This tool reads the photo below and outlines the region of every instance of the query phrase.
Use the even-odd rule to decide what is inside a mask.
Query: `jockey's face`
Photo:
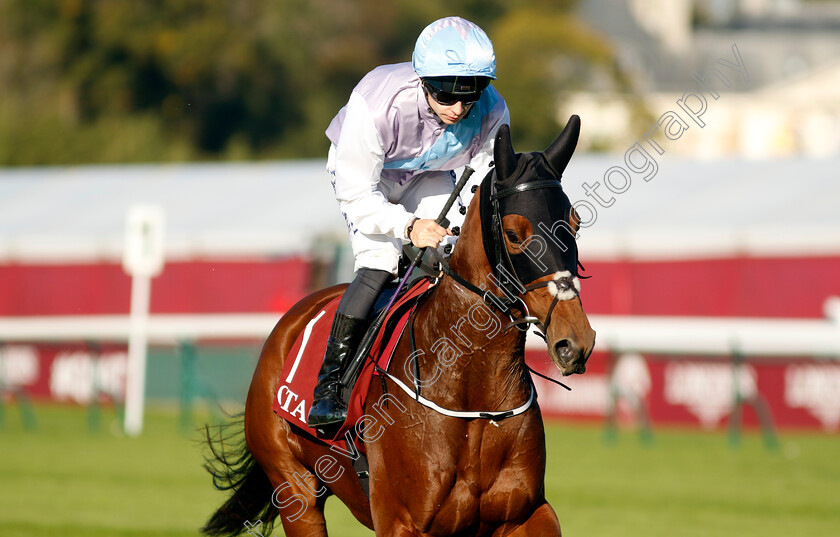
[[[427,100],[431,108],[444,124],[453,125],[457,123],[466,116],[473,105],[473,103],[466,105],[463,102],[459,101],[451,105],[444,105],[439,103],[433,98],[431,94],[427,94]]]

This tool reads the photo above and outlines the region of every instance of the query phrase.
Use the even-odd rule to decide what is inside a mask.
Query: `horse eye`
[[[513,230],[507,230],[505,231],[507,239],[512,243],[518,244],[522,242],[521,241],[517,235]]]

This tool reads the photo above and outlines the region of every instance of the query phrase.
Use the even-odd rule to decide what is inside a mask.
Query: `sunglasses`
[[[445,106],[451,106],[459,102],[466,106],[473,104],[479,100],[481,96],[481,91],[462,95],[458,95],[439,90],[427,83],[424,83],[424,87],[428,93],[438,104]]]

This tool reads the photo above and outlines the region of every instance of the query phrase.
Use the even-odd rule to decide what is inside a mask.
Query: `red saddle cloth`
[[[293,425],[329,444],[344,448],[345,432],[353,429],[358,419],[363,416],[364,400],[375,371],[373,360],[367,359],[360,371],[348,403],[348,418],[330,439],[320,436],[315,429],[308,427],[306,423],[318,374],[322,363],[333,318],[340,300],[339,296],[329,303],[311,319],[293,345],[287,357],[279,381],[272,407],[274,412]],[[431,279],[425,278],[417,281],[394,302],[382,326],[389,329],[379,331],[367,357],[375,359],[378,366],[386,370],[392,354],[411,312],[417,305],[419,297],[432,286]]]

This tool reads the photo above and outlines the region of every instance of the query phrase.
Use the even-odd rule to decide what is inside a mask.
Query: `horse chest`
[[[437,454],[437,460],[450,462],[438,466],[436,476],[430,480],[432,486],[427,489],[426,504],[434,515],[430,521],[430,528],[436,527],[442,534],[458,533],[470,528],[498,526],[512,519],[520,519],[523,514],[529,512],[542,493],[540,486],[544,461],[540,452],[535,452],[526,446],[518,446],[511,438],[489,422],[475,422],[464,429],[459,441],[453,442],[451,438],[447,448]]]

